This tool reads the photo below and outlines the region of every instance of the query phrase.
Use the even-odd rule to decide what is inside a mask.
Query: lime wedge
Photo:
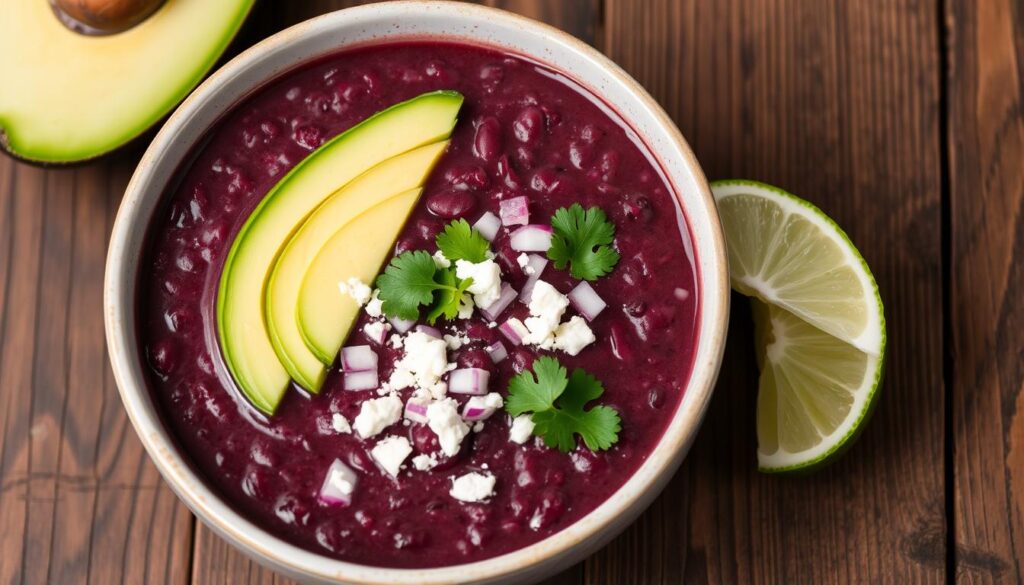
[[[882,376],[886,338],[883,309],[876,282],[861,255],[837,224],[812,204],[774,187],[751,181],[721,181],[712,184],[729,248],[732,288],[753,298],[758,364],[761,369],[757,417],[759,467],[766,472],[806,471],[832,461],[859,434],[873,405]]]

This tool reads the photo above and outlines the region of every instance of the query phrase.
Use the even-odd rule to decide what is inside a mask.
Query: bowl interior
[[[592,48],[556,29],[500,11],[448,2],[394,2],[332,13],[289,28],[242,53],[203,83],[166,123],[143,157],[129,185],[114,226],[107,262],[105,305],[107,337],[115,377],[130,419],[165,479],[189,507],[210,527],[258,560],[292,576],[314,581],[377,582],[401,583],[482,582],[538,578],[583,558],[631,522],[653,499],[670,478],[691,444],[709,399],[721,359],[728,311],[727,266],[719,221],[707,183],[693,154],[663,110],[627,75]],[[657,448],[635,474],[605,502],[581,520],[541,542],[501,556],[462,566],[419,570],[372,568],[330,559],[283,542],[249,522],[212,492],[190,467],[163,424],[151,397],[139,355],[135,312],[138,268],[146,245],[145,230],[176,171],[205,132],[236,103],[279,75],[323,56],[360,44],[429,38],[440,38],[490,46],[540,62],[564,73],[603,99],[635,132],[653,154],[684,210],[696,257],[700,304],[697,345],[691,375],[680,405]]]

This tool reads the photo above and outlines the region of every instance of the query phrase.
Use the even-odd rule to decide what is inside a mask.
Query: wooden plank
[[[816,203],[846,228],[876,273],[886,305],[891,340],[886,383],[876,414],[859,443],[839,463],[809,478],[773,478],[755,472],[754,400],[756,380],[747,306],[736,298],[725,365],[710,412],[691,455],[667,491],[641,521],[587,563],[585,583],[937,582],[944,579],[946,526],[944,516],[941,279],[941,154],[939,112],[938,16],[934,4],[905,0],[877,3],[812,0],[718,1],[680,0],[606,0],[604,49],[659,98],[682,128],[711,178],[749,177],[779,184]]]
[[[69,169],[43,170],[0,159],[0,205],[4,237],[0,239],[0,270],[3,310],[0,319],[0,401],[3,405],[0,478],[0,582],[53,583],[102,582],[184,583],[187,578],[191,518],[158,477],[129,426],[111,377],[103,343],[102,278],[109,230],[116,207],[138,155],[128,152],[110,161]]]
[[[1024,4],[1011,0],[969,0],[946,3],[949,46],[948,113],[950,176],[951,279],[950,308],[952,317],[953,399],[955,562],[957,580],[966,583],[1020,583],[1024,578],[1024,366],[1024,207]]]
[[[255,585],[288,584],[292,582],[250,560],[217,536],[201,523],[197,523],[193,554],[192,582],[198,585],[222,585],[246,584]],[[599,28],[599,0],[567,0],[563,2],[549,2],[545,0],[487,0],[483,3],[539,19],[564,29],[592,44],[598,42],[597,32]],[[317,0],[303,3],[260,3],[255,10],[252,24],[247,27],[246,40],[255,40],[313,16],[354,5],[372,3],[348,0]],[[569,585],[581,583],[583,574],[581,564],[547,581],[546,585]]]

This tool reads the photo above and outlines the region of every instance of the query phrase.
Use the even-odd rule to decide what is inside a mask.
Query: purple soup
[[[689,376],[696,343],[700,292],[695,289],[695,265],[685,220],[654,158],[621,119],[597,98],[562,75],[536,63],[488,49],[456,43],[405,43],[367,47],[342,53],[277,79],[237,106],[208,133],[167,193],[165,206],[149,228],[150,248],[141,275],[141,337],[153,388],[167,423],[204,478],[243,515],[280,538],[316,553],[351,562],[388,567],[435,567],[477,561],[531,545],[571,525],[608,499],[651,454],[679,404]],[[533,437],[521,444],[510,440],[511,417],[501,409],[466,435],[456,456],[436,456],[437,466],[419,471],[410,462],[415,455],[438,453],[438,439],[428,425],[401,419],[370,440],[338,429],[336,416],[352,422],[375,391],[346,391],[337,360],[318,396],[292,387],[272,417],[253,410],[227,373],[217,341],[215,310],[220,275],[235,234],[264,195],[295,165],[320,144],[382,109],[425,92],[441,89],[459,91],[466,97],[448,150],[434,169],[394,249],[436,251],[435,237],[452,219],[465,218],[471,225],[487,211],[498,215],[501,201],[525,195],[532,223],[548,223],[556,209],[576,204],[603,209],[615,227],[614,246],[622,257],[610,274],[589,283],[608,306],[588,324],[595,339],[575,356],[512,343],[482,314],[436,324],[440,332],[469,339],[447,356],[458,367],[490,371],[489,390],[506,396],[510,379],[542,355],[555,355],[567,369],[582,368],[602,382],[606,391],[598,403],[617,409],[622,422],[618,440],[609,450],[594,452],[581,444],[566,454]],[[319,495],[333,461],[340,460],[359,477],[349,505],[327,505]],[[505,281],[520,291],[528,278],[503,227],[490,245]],[[414,450],[396,478],[386,473],[369,453],[381,439],[406,437]],[[473,471],[494,477],[493,493],[484,501],[466,502],[451,496],[452,480]],[[549,262],[541,277],[564,295],[581,282]],[[387,342],[376,347],[381,381],[385,381],[404,351]],[[362,311],[346,345],[373,345],[362,331],[372,318]],[[528,317],[528,306],[516,299],[497,321]],[[500,340],[508,357],[496,364],[485,349]],[[468,396],[451,394],[462,406]]]

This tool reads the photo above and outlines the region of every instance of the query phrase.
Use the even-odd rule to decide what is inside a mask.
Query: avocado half
[[[0,101],[0,148],[18,158],[37,163],[70,163],[95,158],[124,145],[159,121],[203,79],[234,37],[252,7],[254,0],[169,0],[145,20],[122,33],[105,36],[87,36],[64,27],[46,0],[4,0],[0,23]]]

